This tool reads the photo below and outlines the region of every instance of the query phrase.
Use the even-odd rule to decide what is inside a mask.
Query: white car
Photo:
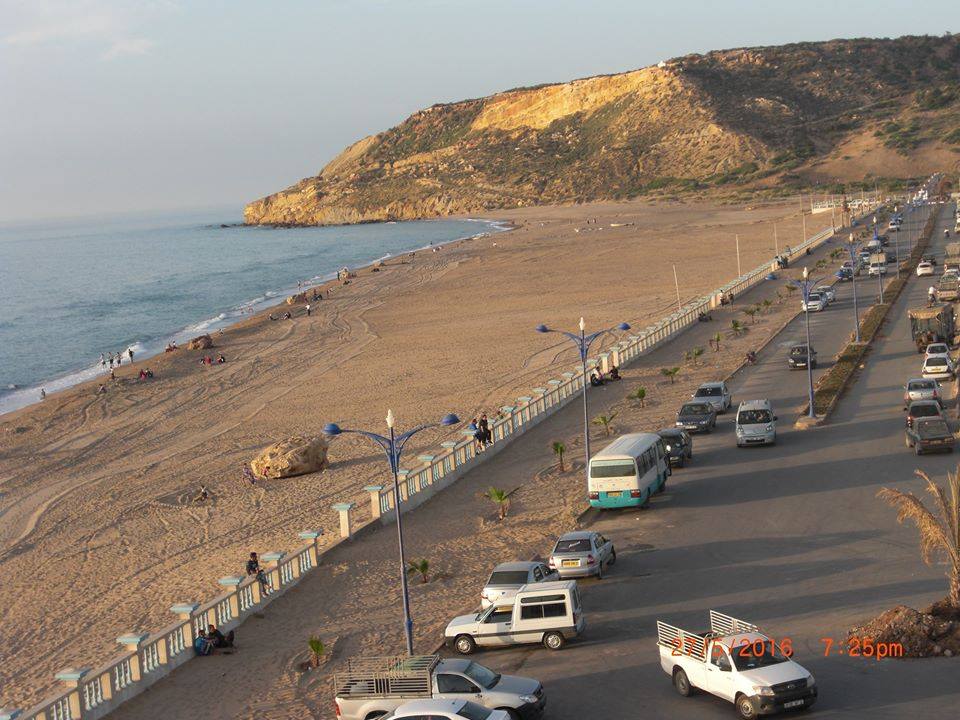
[[[876,262],[871,262],[868,271],[869,276],[885,275],[887,272],[886,263]]]
[[[496,566],[481,592],[481,608],[486,609],[499,600],[509,597],[522,586],[559,580],[560,576],[556,569],[551,569],[541,562],[533,561],[504,562]]]
[[[925,357],[921,373],[923,378],[928,379],[952,379],[956,372],[953,364],[949,357],[939,356]]]
[[[504,710],[492,710],[470,701],[461,699],[451,700],[429,699],[422,699],[405,703],[389,714],[384,716],[384,720],[510,720],[510,715]]]
[[[819,293],[826,299],[826,303],[829,304],[835,301],[836,297],[835,291],[833,287],[829,286],[820,286],[815,288],[815,292]]]
[[[924,261],[919,263],[916,269],[916,276],[932,276],[934,273],[934,268],[932,264],[928,262]]]
[[[808,296],[806,301],[801,301],[801,311],[818,312],[823,310],[826,306],[826,302],[823,296],[816,292],[811,292]]]
[[[933,343],[928,345],[925,351],[925,358],[936,357],[945,357],[949,359],[950,353],[948,345],[944,343]]]

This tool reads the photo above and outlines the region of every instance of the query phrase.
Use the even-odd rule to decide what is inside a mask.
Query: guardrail
[[[319,531],[300,532],[300,539],[309,541],[288,554],[281,551],[260,555],[270,592],[263,593],[256,577],[227,576],[217,581],[229,590],[204,604],[185,602],[170,607],[178,621],[153,634],[128,633],[117,638],[124,651],[99,668],[66,668],[55,675],[65,688],[26,711],[0,709],[0,720],[98,720],[143,691],[196,655],[193,646],[200,630],[211,624],[228,633],[298,582],[320,563]],[[496,454],[503,446],[577,397],[587,379],[579,365],[519,399],[515,406],[504,406],[491,425],[494,443],[478,456],[472,434],[459,441],[442,442],[438,453],[418,456],[421,466],[400,471],[401,512],[411,510],[480,462]],[[637,334],[629,336],[587,361],[588,373],[597,366],[605,373],[612,365],[621,366],[655,349],[697,321],[700,314],[718,306],[723,295],[737,295],[759,284],[777,265],[771,260],[707,295],[696,299]],[[370,493],[372,519],[388,522],[396,510],[392,489],[374,485],[363,488]],[[833,237],[834,230],[828,227],[784,254],[791,261]],[[339,503],[332,507],[340,513],[340,538],[353,536],[350,515],[354,503]]]

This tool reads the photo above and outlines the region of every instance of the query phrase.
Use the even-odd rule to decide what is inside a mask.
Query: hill
[[[483,98],[433,106],[418,112],[395,127],[352,144],[315,176],[246,206],[245,221],[252,224],[333,224],[420,218],[526,206],[690,192],[786,192],[811,182],[873,181],[878,176],[904,176],[957,167],[960,150],[960,34],[882,39],[859,39],[728,50],[686,56],[634,71],[508,91]]]

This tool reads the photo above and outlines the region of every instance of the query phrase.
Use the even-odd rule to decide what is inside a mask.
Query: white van
[[[662,490],[671,471],[669,462],[661,436],[651,433],[634,433],[620,436],[589,460],[588,489],[590,506],[606,508],[640,507],[647,503],[652,494]]]
[[[499,647],[517,644],[530,644],[541,643],[550,650],[558,650],[584,630],[585,623],[579,594],[575,580],[538,583],[521,587],[509,601],[496,604],[480,613],[455,617],[445,629],[445,643],[460,654],[469,655],[478,647]]]
[[[737,412],[735,429],[737,446],[742,447],[749,445],[768,444],[776,444],[776,426],[777,416],[773,414],[771,403],[765,399],[741,402]]]

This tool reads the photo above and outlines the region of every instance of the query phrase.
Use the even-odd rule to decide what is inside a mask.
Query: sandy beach
[[[309,317],[296,305],[292,321],[256,316],[214,338],[226,365],[199,366],[200,351],[182,350],[122,368],[105,395],[96,395],[96,382],[50,396],[45,402],[0,418],[0,706],[27,707],[56,685],[52,674],[65,666],[94,666],[116,652],[115,638],[124,632],[154,630],[170,622],[171,603],[207,599],[218,592],[216,578],[241,572],[248,552],[291,549],[301,529],[337,529],[333,502],[356,501],[361,522],[369,512],[364,485],[384,480],[385,462],[375,447],[355,437],[336,438],[331,449],[332,466],[324,473],[249,485],[240,469],[264,446],[289,436],[318,434],[326,422],[380,430],[388,407],[404,428],[454,411],[465,420],[513,401],[575,362],[573,347],[532,331],[538,323],[573,329],[582,314],[590,330],[624,321],[641,328],[677,305],[672,266],[676,265],[683,302],[737,276],[736,234],[744,272],[774,255],[774,221],[781,248],[801,242],[799,203],[795,200],[752,207],[626,202],[498,212],[495,219],[515,222],[515,230],[393,260],[376,273],[366,268],[348,286],[336,286]],[[279,634],[301,642],[313,629],[334,645],[334,663],[358,651],[383,654],[399,647],[392,545],[378,533],[338,552],[340,560],[272,606],[266,618],[241,629],[258,646],[258,662],[226,668],[230,657],[216,657],[192,683],[228,673],[231,688],[257,687],[256,697],[239,690],[221,707],[192,708],[198,717],[327,717],[331,708],[322,676],[302,677],[294,668],[306,655],[272,647],[267,639]],[[413,590],[423,621],[417,637],[427,638],[447,621],[431,603],[468,601],[491,556],[474,552],[478,543],[527,553],[543,545],[578,507],[576,464],[563,476],[553,469],[546,441],[540,457],[516,457],[516,477],[489,479],[518,491],[508,534],[490,528],[495,514],[469,482],[442,492],[444,511],[410,525],[412,554],[432,558],[443,592],[433,583]],[[622,403],[618,432],[662,424],[689,385],[735,366],[744,351],[794,308],[783,305],[760,320],[753,331],[689,370],[674,388],[657,376],[656,357],[628,371],[623,387],[604,388],[611,406],[636,382],[647,383],[653,400],[645,410]],[[308,591],[319,594],[315,617],[283,616],[283,608]],[[420,433],[405,454],[410,459],[460,431]],[[135,718],[150,715],[147,698],[138,698],[119,712]],[[538,490],[559,485],[554,507],[535,507]],[[808,236],[830,224],[829,214],[807,217]],[[176,701],[168,681],[147,695]],[[203,505],[190,502],[202,483],[212,496]],[[138,369],[149,366],[157,376],[150,382],[136,382]],[[575,426],[565,440],[575,460],[578,439]],[[167,713],[186,718],[185,706],[168,706]]]

